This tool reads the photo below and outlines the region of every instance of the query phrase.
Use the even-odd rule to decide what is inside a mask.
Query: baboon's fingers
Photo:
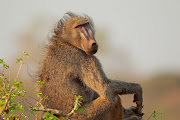
[[[141,101],[142,103],[140,96],[141,95],[135,94],[134,93],[134,98],[133,102]]]
[[[137,106],[136,112],[137,114],[141,114],[142,112],[143,107],[142,102],[140,98],[140,95],[136,94],[135,93],[133,102],[136,102]]]
[[[137,101],[136,104],[137,104],[137,108],[136,111],[137,115],[141,116],[145,114],[142,113],[143,107],[143,106],[141,102]]]

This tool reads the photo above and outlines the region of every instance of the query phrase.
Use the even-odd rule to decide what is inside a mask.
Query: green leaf
[[[52,114],[54,113],[45,112],[46,118],[46,120],[59,120],[59,118],[57,118],[57,117]]]
[[[20,61],[24,61],[22,60],[24,59],[21,58],[17,59],[16,63],[19,63]]]
[[[9,65],[7,64],[3,64],[3,67],[7,69],[9,68]]]
[[[81,100],[83,100],[82,96],[78,95],[78,98]]]
[[[2,64],[4,62],[3,59],[0,59],[0,64]]]
[[[27,91],[21,90],[21,94],[20,94],[23,98],[25,96],[26,92]]]
[[[9,79],[8,81],[5,77],[6,82],[5,80],[5,83],[9,83]]]
[[[24,113],[20,114],[26,119],[29,120],[29,119]]]
[[[22,82],[20,81],[16,81],[18,82],[14,81],[13,85],[18,89],[22,86]]]
[[[47,105],[45,106],[44,107],[44,108],[48,108],[48,105]]]
[[[5,100],[0,100],[0,107],[1,107],[5,104]]]
[[[41,81],[42,80],[36,82],[39,83],[41,85],[41,89],[42,88],[45,82],[45,80]]]
[[[49,97],[47,95],[45,99],[49,100]]]
[[[155,119],[156,117],[156,111],[154,109],[153,116]]]
[[[23,52],[25,56],[26,55],[28,59],[29,55],[29,54],[24,51]]]
[[[2,98],[0,99],[5,99],[6,97],[7,96],[2,96]]]
[[[37,100],[36,105],[37,106],[41,105],[40,104]]]
[[[22,106],[19,102],[16,107],[18,111],[24,111],[24,109],[23,104]]]
[[[38,93],[36,94],[38,98],[42,95],[42,93]]]
[[[35,112],[31,110],[31,114],[34,115],[36,115],[33,113]]]

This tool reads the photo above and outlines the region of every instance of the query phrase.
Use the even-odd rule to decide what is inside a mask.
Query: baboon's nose
[[[97,48],[98,47],[96,43],[92,43],[92,48]]]

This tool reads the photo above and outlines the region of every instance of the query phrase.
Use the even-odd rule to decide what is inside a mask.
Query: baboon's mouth
[[[92,55],[96,53],[98,49],[96,48],[97,49],[92,49],[85,52],[89,55]]]

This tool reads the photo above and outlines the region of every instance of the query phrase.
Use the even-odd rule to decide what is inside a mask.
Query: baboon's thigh
[[[91,103],[86,105],[85,107],[86,113],[82,114],[83,113],[77,114],[71,118],[73,119],[71,120],[123,120],[124,111],[123,110],[119,96],[118,96],[116,100],[115,101],[111,101],[106,98],[104,98],[100,97],[95,100]]]
[[[118,100],[114,103],[112,103],[113,105],[111,107],[107,116],[104,120],[123,120],[124,115],[124,111],[122,106],[120,98],[118,96]]]

